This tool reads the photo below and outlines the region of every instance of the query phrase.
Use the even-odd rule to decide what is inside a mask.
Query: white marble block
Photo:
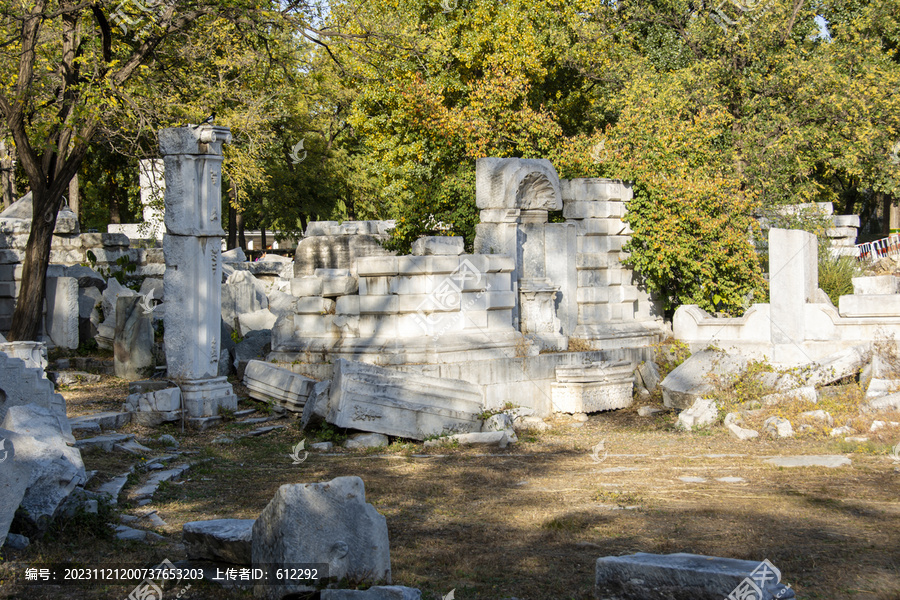
[[[629,361],[614,362],[599,362],[588,365],[560,366],[556,368],[557,381],[551,384],[551,398],[554,411],[568,413],[588,413],[625,408],[631,405],[633,390],[633,366]]]
[[[419,440],[431,435],[479,431],[482,423],[477,415],[482,411],[482,392],[479,386],[464,381],[404,373],[368,364],[338,359],[335,363],[326,420],[337,426]]]
[[[70,277],[61,277],[57,278],[48,278],[46,286],[46,302],[47,306],[46,327],[52,342],[59,347],[69,349],[76,349],[79,344],[79,327],[78,280]]]

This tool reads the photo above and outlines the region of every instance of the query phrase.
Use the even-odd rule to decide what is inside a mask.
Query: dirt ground
[[[128,598],[135,584],[26,585],[21,581],[26,567],[73,561],[85,566],[152,566],[167,558],[174,562],[186,558],[179,536],[184,522],[220,518],[256,518],[281,484],[322,481],[350,474],[363,478],[368,500],[388,519],[394,584],[420,588],[425,599],[440,599],[454,589],[456,599],[591,599],[595,559],[637,552],[664,553],[683,552],[773,562],[801,599],[900,600],[900,463],[888,455],[900,439],[900,429],[885,429],[862,444],[820,437],[737,441],[721,425],[690,434],[674,429],[674,412],[641,418],[634,408],[590,416],[584,424],[568,418],[553,421],[550,431],[523,433],[519,442],[502,451],[444,447],[425,450],[422,444],[396,442],[380,452],[337,450],[329,455],[313,453],[299,465],[292,464],[291,448],[302,440],[311,443],[317,436],[299,429],[295,420],[285,418],[268,424],[286,424],[282,430],[225,444],[210,443],[220,435],[234,438],[256,426],[232,422],[200,434],[171,425],[151,430],[130,425],[123,429],[154,447],[151,438],[167,432],[175,436],[194,465],[181,482],[163,484],[150,505],[140,508],[122,502],[115,510],[101,509],[101,516],[114,521],[118,513],[141,516],[153,510],[168,524],[155,530],[165,538],[155,542],[123,542],[112,539],[103,520],[86,514],[64,521],[21,552],[5,550],[0,570],[0,597],[34,600],[49,598]],[[71,415],[119,409],[128,388],[119,380],[105,377],[100,384],[63,389]],[[781,468],[765,462],[768,457],[800,454],[840,454],[850,458],[853,464],[837,468]],[[84,456],[86,468],[98,470],[90,489],[142,461],[119,454],[90,453]],[[248,591],[227,591],[204,581],[179,592],[181,598],[250,598]],[[320,430],[317,437],[341,440],[343,431]]]

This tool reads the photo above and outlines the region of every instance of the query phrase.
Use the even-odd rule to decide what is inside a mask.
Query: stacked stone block
[[[420,338],[467,331],[483,331],[496,327],[507,329],[511,327],[514,298],[511,291],[510,274],[514,267],[512,259],[500,256],[461,255],[457,256],[403,256],[365,257],[356,260],[356,275],[342,269],[317,269],[314,275],[292,279],[291,291],[298,299],[294,306],[293,326],[297,336],[337,340],[345,338]]]
[[[645,321],[655,321],[660,315],[660,311],[648,292],[642,291],[632,270],[621,262],[628,256],[623,250],[632,232],[623,219],[627,209],[627,203],[633,196],[630,185],[618,181],[603,179],[575,179],[560,181],[563,198],[563,216],[576,226],[576,252],[578,321],[575,338],[595,339],[623,329],[627,325]]]

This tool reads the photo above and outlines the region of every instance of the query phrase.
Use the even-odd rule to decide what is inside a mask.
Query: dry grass
[[[420,444],[394,444],[381,454],[341,451],[335,457],[312,454],[306,462],[294,466],[288,456],[293,445],[310,435],[293,426],[261,438],[248,438],[227,446],[208,443],[224,431],[182,434],[177,427],[162,428],[182,441],[182,450],[196,450],[195,460],[211,459],[193,468],[183,483],[164,486],[149,507],[123,509],[133,515],[156,509],[168,525],[160,531],[168,541],[145,544],[116,542],[102,535],[97,523],[75,522],[23,551],[7,553],[0,574],[4,580],[41,561],[79,560],[88,563],[149,564],[185,558],[179,534],[184,522],[201,519],[257,517],[281,484],[324,480],[354,474],[365,480],[367,500],[388,518],[394,583],[421,588],[425,599],[439,598],[454,588],[459,600],[515,598],[526,600],[591,599],[594,561],[601,556],[643,552],[689,552],[754,560],[770,559],[803,599],[897,600],[900,596],[900,466],[887,456],[892,440],[878,436],[863,448],[825,437],[737,442],[720,427],[693,433],[676,432],[673,412],[641,419],[634,408],[593,416],[581,426],[566,420],[555,421],[550,432],[521,434],[520,443],[502,451],[441,448],[425,452]],[[25,588],[9,582],[2,587],[5,598],[126,598],[131,586]],[[836,469],[782,469],[762,461],[770,455],[847,453],[853,466]],[[84,411],[82,404],[126,393],[110,381],[92,389],[66,392],[72,414]],[[121,473],[121,458],[93,454],[84,457],[89,469],[100,469],[102,477]],[[195,585],[183,598],[244,598],[250,595]],[[602,438],[609,453],[599,464],[591,458],[591,448]],[[224,426],[225,434],[238,433],[242,426],[232,423]],[[679,477],[704,477],[703,483],[685,483]],[[724,477],[742,477],[738,484],[716,481]],[[142,436],[161,432],[131,429]]]

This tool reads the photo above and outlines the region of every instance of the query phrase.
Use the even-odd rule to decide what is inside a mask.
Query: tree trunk
[[[260,230],[261,236],[261,242],[260,246],[264,254],[267,249],[267,248],[266,230],[264,226],[261,226]]]
[[[241,212],[237,212],[235,220],[238,233],[238,245],[242,250],[246,250],[246,244],[244,222],[244,217]]]
[[[229,250],[236,247],[236,237],[237,233],[236,226],[236,217],[237,213],[234,207],[229,203],[228,209],[229,213],[229,217],[227,241],[227,249]]]
[[[25,257],[20,291],[13,316],[11,329],[7,338],[12,341],[37,340],[41,328],[46,282],[53,232],[55,228],[60,198],[54,203],[47,203],[45,190],[32,189],[34,208],[34,214]]]

